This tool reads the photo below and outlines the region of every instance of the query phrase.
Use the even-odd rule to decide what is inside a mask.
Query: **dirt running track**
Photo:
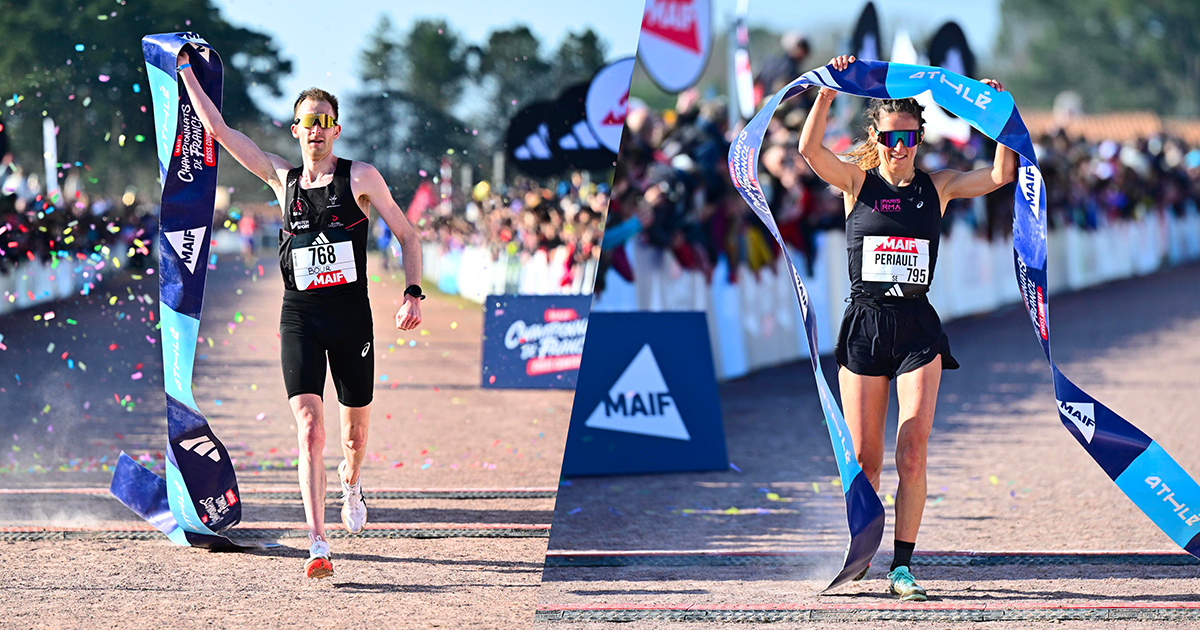
[[[540,595],[539,626],[599,627],[597,607],[658,610],[622,613],[634,628],[700,627],[700,617],[729,618],[731,608],[771,611],[779,619],[822,621],[817,627],[894,627],[917,619],[944,628],[963,618],[1014,619],[1002,627],[1041,627],[1060,614],[1049,609],[1069,604],[1093,621],[1056,621],[1052,627],[1162,627],[1173,623],[1200,626],[1200,566],[1181,561],[1151,567],[1126,554],[1109,563],[1021,565],[1031,551],[1172,550],[1178,548],[1124,496],[1059,423],[1048,369],[1024,311],[1018,305],[987,316],[948,323],[947,330],[962,370],[944,373],[929,453],[929,495],[917,551],[942,552],[963,550],[1012,552],[1013,562],[986,566],[945,566],[914,559],[915,574],[934,596],[929,603],[899,606],[885,594],[885,575],[891,552],[892,499],[897,481],[894,464],[886,459],[881,490],[890,522],[868,578],[824,596],[814,595],[837,572],[846,540],[844,506],[816,392],[807,362],[776,367],[720,387],[730,459],[741,471],[574,479],[560,487],[550,545],[551,552]],[[1200,474],[1200,266],[1193,265],[1054,298],[1051,322],[1056,362],[1073,381],[1153,437],[1194,477]],[[706,551],[712,557],[682,561],[604,559],[581,566],[578,552],[648,550]],[[887,459],[893,454],[897,403],[892,395]],[[831,613],[838,608],[867,608],[877,612]],[[764,556],[748,564],[734,556],[758,553]],[[825,374],[836,375],[836,365],[826,360]],[[1120,605],[1144,608],[1114,614]]]
[[[422,303],[424,323],[416,334],[396,331],[393,318],[403,286],[402,274],[384,271],[375,257],[369,267],[377,349],[375,395],[364,480],[375,537],[344,538],[331,531],[336,576],[311,584],[301,573],[307,549],[295,470],[296,440],[280,372],[277,327],[282,288],[277,265],[267,252],[248,266],[236,257],[222,258],[209,273],[194,382],[196,401],[234,458],[244,496],[244,521],[234,530],[278,538],[283,547],[249,554],[218,554],[174,546],[160,536],[146,534],[143,522],[105,493],[118,452],[124,450],[162,474],[165,428],[161,351],[150,313],[157,314],[157,275],[122,276],[92,294],[0,318],[0,436],[0,590],[3,627],[329,627],[511,627],[529,624],[534,606],[573,392],[480,390],[481,308],[461,298],[435,294]],[[330,383],[326,391],[326,461],[332,493],[341,456],[337,437],[336,396]],[[534,492],[432,494],[427,490],[524,489]],[[340,530],[339,503],[330,500],[326,520]],[[371,493],[383,489],[408,489],[412,492]]]

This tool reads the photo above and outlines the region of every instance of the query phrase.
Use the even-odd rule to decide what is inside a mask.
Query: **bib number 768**
[[[331,244],[326,246],[311,247],[312,257],[310,262],[310,266],[332,264],[336,262],[336,258],[334,245]]]

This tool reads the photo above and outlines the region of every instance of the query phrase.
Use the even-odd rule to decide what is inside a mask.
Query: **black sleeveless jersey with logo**
[[[939,197],[930,176],[918,168],[911,183],[906,186],[894,186],[882,178],[876,168],[868,171],[854,207],[846,219],[847,244],[852,297],[893,298],[906,299],[924,297],[931,283],[939,245],[941,217]]]
[[[283,218],[284,227],[280,234],[279,259],[287,296],[366,295],[366,247],[368,236],[368,221],[353,195],[350,176],[352,161],[339,158],[331,183],[323,187],[302,190],[299,184],[302,166],[288,171],[286,202]]]

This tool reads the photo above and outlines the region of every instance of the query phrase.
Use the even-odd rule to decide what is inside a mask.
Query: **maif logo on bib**
[[[681,440],[690,440],[690,436],[677,407],[674,402],[649,344],[645,344],[585,423],[587,427]]]

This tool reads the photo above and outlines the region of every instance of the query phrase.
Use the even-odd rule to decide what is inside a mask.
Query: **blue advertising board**
[[[564,476],[715,470],[727,470],[729,465],[706,318],[703,312],[645,312],[623,313],[598,312],[593,314],[576,390],[562,470]]]
[[[560,388],[571,389],[575,387],[586,333],[592,297],[588,295],[522,296],[501,295],[487,297],[484,303],[481,386],[485,388]]]

